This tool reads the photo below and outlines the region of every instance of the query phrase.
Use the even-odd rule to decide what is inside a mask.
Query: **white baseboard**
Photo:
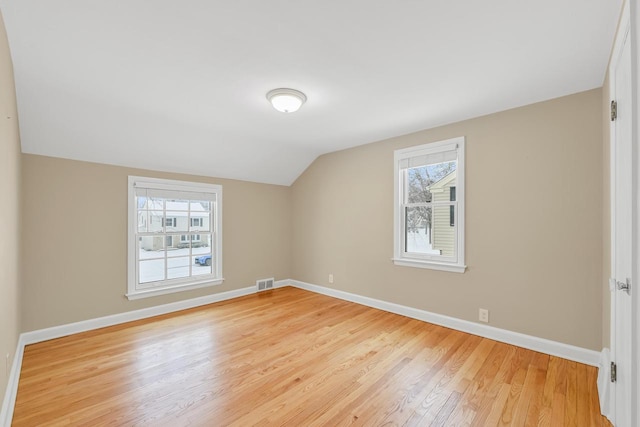
[[[69,335],[105,327],[138,320],[196,307],[252,294],[256,292],[256,287],[252,286],[235,290],[218,293],[195,298],[142,309],[125,312],[93,319],[57,326],[24,333],[22,335],[25,345],[36,343]]]
[[[11,425],[18,387],[24,349],[24,344],[20,336],[17,343],[13,361],[0,413],[0,426],[4,427],[8,427]]]
[[[599,366],[601,354],[596,351],[511,331],[430,312],[342,291],[290,279],[288,283],[295,287],[375,308],[431,323],[483,337],[578,362],[593,366]]]

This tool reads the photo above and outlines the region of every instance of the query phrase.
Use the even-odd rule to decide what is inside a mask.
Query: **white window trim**
[[[394,151],[394,255],[392,259],[395,265],[462,273],[466,271],[465,258],[465,148],[465,137],[457,137],[450,139],[416,146]],[[457,213],[456,217],[457,225],[457,259],[453,262],[446,262],[440,255],[435,259],[431,259],[427,256],[422,257],[410,257],[406,255],[402,247],[403,224],[401,218],[401,201],[403,184],[400,178],[401,169],[400,164],[402,160],[420,155],[455,149],[457,146],[457,180],[456,189]]]
[[[211,184],[144,177],[134,176],[128,176],[128,285],[126,297],[131,300],[179,292],[222,284],[224,280],[222,268],[223,262],[222,255],[222,186]],[[142,289],[137,289],[137,259],[136,255],[137,245],[136,239],[137,217],[137,209],[134,186],[135,182],[152,184],[157,189],[159,185],[169,190],[184,191],[195,191],[212,193],[216,194],[216,200],[215,223],[212,230],[208,232],[215,236],[212,248],[212,259],[215,263],[214,268],[219,276],[213,278],[209,277],[204,278],[198,276],[187,278],[184,283],[171,282],[161,287]]]

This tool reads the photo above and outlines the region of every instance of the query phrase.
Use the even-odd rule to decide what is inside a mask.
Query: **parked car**
[[[198,257],[195,258],[195,263],[202,266],[207,265],[205,266],[210,266],[211,264],[211,260],[212,256],[209,254],[210,255],[205,255]]]

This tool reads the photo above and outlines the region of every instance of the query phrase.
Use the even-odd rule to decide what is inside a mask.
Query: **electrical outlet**
[[[333,284],[334,282],[334,278],[333,274],[329,274],[328,280],[330,284]]]
[[[479,321],[487,323],[489,322],[489,310],[480,308],[482,309],[479,309]]]

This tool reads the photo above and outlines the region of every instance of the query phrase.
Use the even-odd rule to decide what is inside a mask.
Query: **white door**
[[[635,293],[633,278],[632,211],[633,181],[632,168],[632,122],[633,114],[632,110],[631,53],[628,25],[621,25],[621,47],[615,50],[612,65],[612,98],[617,104],[617,118],[612,123],[612,168],[611,172],[612,186],[611,202],[612,206],[612,284],[614,288],[612,295],[612,324],[613,328],[612,359],[616,364],[617,380],[612,386],[613,398],[613,422],[620,427],[632,426],[631,418],[632,402],[632,330],[632,297],[626,288],[628,284]]]

